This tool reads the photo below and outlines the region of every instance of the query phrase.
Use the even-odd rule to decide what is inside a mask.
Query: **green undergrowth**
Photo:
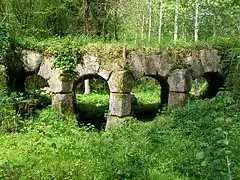
[[[115,42],[117,41],[105,41],[100,38],[84,37],[77,37],[68,36],[64,37],[56,37],[45,39],[38,39],[34,37],[15,37],[16,44],[24,48],[28,49],[35,50],[51,54],[56,54],[60,52],[64,52],[69,49],[75,50],[79,49],[83,51],[83,52],[88,50],[88,47],[91,53],[91,48],[103,48],[108,47],[108,49],[115,48],[121,48],[125,46],[130,50],[134,50],[140,49],[147,52],[156,49],[168,49],[169,51],[174,50],[195,50],[207,48],[227,48],[240,47],[239,37],[220,37],[212,39],[206,41],[190,42],[180,40],[175,42],[173,41],[161,42],[159,43],[155,41],[149,44],[143,41],[137,44],[130,41],[125,42],[121,41]]]
[[[41,52],[46,55],[55,56],[54,67],[63,69],[66,72],[70,72],[70,74],[73,74],[77,63],[81,63],[83,54],[90,54],[98,57],[102,65],[105,69],[110,70],[113,68],[112,63],[113,60],[118,63],[119,67],[123,68],[128,69],[128,66],[124,64],[123,60],[129,53],[134,51],[138,54],[142,55],[154,53],[155,54],[160,54],[163,52],[167,52],[169,55],[174,57],[178,61],[174,64],[173,69],[182,68],[188,68],[188,65],[186,63],[186,58],[197,53],[200,49],[218,49],[221,56],[221,62],[224,66],[223,69],[228,69],[229,59],[229,54],[234,50],[232,49],[240,48],[239,37],[221,37],[214,39],[210,39],[206,41],[193,42],[179,41],[181,40],[175,42],[171,41],[158,43],[156,42],[148,43],[144,42],[134,43],[131,41],[122,42],[124,41],[115,42],[117,41],[105,41],[100,38],[84,37],[76,37],[68,36],[60,38],[56,37],[47,39],[39,39],[32,37],[14,37],[14,47],[20,47],[23,49],[28,49],[37,51]]]
[[[240,111],[239,106],[230,92],[221,92],[213,99],[204,101],[202,100],[191,102],[189,106],[166,112],[162,116],[158,116],[155,121],[146,123],[140,122],[129,122],[106,132],[102,131],[98,132],[90,126],[78,127],[74,117],[66,117],[54,112],[50,109],[42,110],[38,116],[31,118],[25,122],[25,126],[19,133],[9,134],[0,134],[0,178],[6,179],[118,179],[229,179],[229,175],[234,179],[240,179],[240,173],[239,169],[240,161],[239,151],[240,141],[239,123]]]

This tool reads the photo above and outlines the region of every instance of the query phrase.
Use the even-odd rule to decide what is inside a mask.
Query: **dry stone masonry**
[[[76,66],[75,73],[75,78],[71,78],[71,74],[68,74],[62,70],[53,68],[54,57],[46,56],[37,52],[26,50],[22,51],[22,62],[24,69],[27,73],[35,73],[42,77],[48,82],[52,97],[52,107],[57,110],[63,113],[74,113],[74,84],[80,81],[82,77],[92,75],[100,77],[107,81],[110,91],[109,116],[107,119],[107,128],[110,128],[115,125],[124,121],[126,118],[131,116],[131,93],[134,82],[144,76],[150,76],[158,80],[162,87],[161,99],[171,108],[179,107],[185,104],[188,99],[189,92],[191,87],[191,81],[195,79],[207,75],[205,74],[217,73],[221,75],[222,69],[220,61],[221,57],[218,55],[218,51],[214,49],[204,49],[180,60],[180,65],[176,54],[170,53],[166,50],[156,54],[152,53],[138,53],[133,51],[128,53],[125,58],[126,62],[122,63],[121,60],[111,59],[108,61],[113,63],[102,62],[101,56],[90,54],[85,54]],[[183,65],[185,66],[181,66],[181,60]]]

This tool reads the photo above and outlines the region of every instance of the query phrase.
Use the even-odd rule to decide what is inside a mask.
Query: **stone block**
[[[191,75],[189,70],[187,69],[175,69],[171,74],[168,79],[169,89],[169,91],[176,92],[188,92],[190,90],[191,86]]]
[[[186,103],[188,99],[188,95],[190,94],[187,93],[173,92],[169,92],[168,103],[168,107],[173,108],[181,107]]]
[[[43,59],[43,58],[42,54],[41,54],[37,52],[27,50],[23,50],[22,53],[22,58],[23,66],[25,70],[25,71],[29,72],[33,72],[37,70],[39,67]]]
[[[160,55],[147,55],[142,59],[142,63],[144,68],[144,74],[147,75],[157,75],[160,59]]]
[[[52,105],[53,109],[54,109],[59,112],[64,113],[73,113],[74,111],[74,103],[73,94],[55,94],[52,99]]]
[[[49,80],[48,79],[48,83],[50,87],[52,93],[69,93],[73,91],[73,81],[67,77],[63,76],[62,77],[62,72],[60,70],[56,69],[55,69],[53,70],[52,71],[51,76]]]
[[[131,114],[131,95],[129,94],[112,93],[111,93],[110,94],[110,106],[109,104],[110,113],[111,115],[121,117],[127,116]]]
[[[107,81],[109,80],[111,73],[111,71],[106,71],[108,70],[101,69],[100,71],[99,69],[98,75]]]
[[[79,64],[78,63],[76,68],[78,75],[79,76],[81,76],[79,77],[86,75],[97,75],[100,68],[100,66],[98,58],[95,56],[90,55],[86,54],[87,55],[84,55],[82,60]]]
[[[218,70],[218,65],[220,61],[220,56],[218,56],[218,51],[213,49],[211,50],[200,50],[200,59],[205,73],[210,72],[217,72]]]
[[[200,60],[195,56],[197,55],[194,55],[189,57],[185,60],[187,60],[187,64],[190,66],[190,70],[192,78],[195,79],[199,78],[203,75],[204,71],[203,67]]]
[[[51,76],[52,70],[53,61],[54,57],[44,57],[39,70],[38,75],[42,77],[46,80],[49,80]]]
[[[144,69],[141,58],[142,58],[142,57],[138,55],[134,52],[132,52],[128,55],[127,60],[129,62],[132,72],[133,70],[133,75],[135,79],[138,79],[144,76],[145,69]]]
[[[112,115],[108,116],[106,126],[106,128],[104,129],[109,130],[117,126],[118,125],[123,124],[123,123],[131,121],[132,122],[136,121],[133,117],[129,116],[120,118],[121,117],[111,116]]]
[[[109,85],[110,92],[115,93],[130,93],[132,89],[133,81],[133,77],[131,73],[127,71],[115,71],[114,73],[113,71],[108,81],[108,85]]]
[[[175,62],[176,61],[174,57],[170,56],[168,52],[167,51],[163,51],[165,52],[162,52],[159,58],[160,58],[160,59],[157,65],[157,74],[163,77],[167,77],[167,76],[172,68],[172,67]]]

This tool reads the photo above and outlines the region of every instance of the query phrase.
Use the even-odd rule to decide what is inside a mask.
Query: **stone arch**
[[[218,72],[207,72],[203,74],[202,77],[205,78],[208,84],[208,86],[206,90],[202,95],[202,98],[211,98],[215,97],[220,88],[223,87],[225,80],[224,76]]]
[[[75,112],[77,115],[79,124],[89,124],[89,123],[95,126],[99,130],[105,127],[106,123],[107,120],[105,116],[108,111],[109,105],[110,96],[110,92],[108,84],[105,78],[97,74],[86,74],[81,76],[80,76],[76,79],[75,80],[73,85]],[[96,94],[91,98],[95,98],[94,102],[88,103],[87,104],[83,101],[80,100],[84,98],[89,98],[90,100],[92,93],[88,95],[83,95],[83,93],[78,93],[77,90],[79,83],[84,83],[85,78],[86,79],[90,79],[90,80],[94,79],[101,80],[101,84],[105,87],[103,87],[106,92],[101,92],[103,93]],[[105,102],[105,98],[106,100],[108,102]],[[92,86],[93,90],[95,89]],[[104,94],[107,93],[108,95]],[[90,84],[91,86],[91,81]]]
[[[141,108],[140,101],[139,103],[137,99],[137,106],[135,105],[133,105],[133,116],[139,118],[138,116],[142,116],[140,115],[143,114],[148,114],[150,119],[155,117],[159,110],[160,110],[164,109],[162,108],[168,105],[169,87],[167,80],[168,79],[164,77],[159,75],[146,75],[139,78],[136,80],[138,81],[144,78],[148,80],[148,77],[156,82],[151,82],[158,86],[155,88],[158,88],[159,94],[156,95],[154,92],[154,94],[158,100],[155,101],[151,104],[148,105],[147,104],[146,109],[143,109],[142,113],[140,109],[140,114],[138,115],[138,112],[134,112],[136,107],[137,107],[139,104]],[[135,110],[139,111],[138,108]],[[147,106],[148,106],[150,107],[148,108]],[[134,91],[133,94],[135,93]]]

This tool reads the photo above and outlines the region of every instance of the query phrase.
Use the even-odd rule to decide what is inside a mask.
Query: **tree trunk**
[[[175,0],[175,5],[176,5],[175,9],[175,13],[174,28],[174,40],[175,42],[178,38],[178,12],[179,14],[178,0]]]
[[[160,0],[160,4],[159,15],[159,28],[158,41],[160,44],[162,33],[162,26],[163,12],[163,0]]]
[[[213,20],[213,36],[215,39],[216,35],[216,17],[214,13],[213,17],[214,15]]]
[[[198,23],[199,9],[199,0],[196,0],[195,3],[196,8],[195,11],[195,19],[194,34],[194,40],[195,42],[198,41],[198,32],[199,30],[198,25],[199,27]]]
[[[89,15],[89,6],[90,0],[84,0],[84,35],[87,36],[88,36],[89,32],[89,21],[88,23]],[[90,84],[89,79],[85,79],[87,80],[84,80],[84,95],[86,95],[90,94],[91,89],[90,88]]]
[[[149,0],[149,26],[148,39],[149,44],[151,42],[151,38],[152,24],[152,0]]]
[[[141,39],[144,40],[144,32],[145,20],[145,16],[143,11],[142,20],[142,26]]]
[[[87,79],[85,80],[84,81],[84,95],[86,95],[90,94],[91,90],[90,85],[90,81],[91,80]]]
[[[198,22],[199,12],[199,0],[196,0],[195,3],[195,8],[196,6],[195,13],[195,18],[194,33],[194,40],[195,42],[198,41],[198,33],[199,29],[198,25],[199,26]],[[198,81],[196,78],[194,81],[194,87],[195,95],[199,94],[198,93]]]
[[[89,6],[90,0],[84,0],[84,35],[87,36],[88,36],[89,32],[89,21],[88,23],[89,15]]]

